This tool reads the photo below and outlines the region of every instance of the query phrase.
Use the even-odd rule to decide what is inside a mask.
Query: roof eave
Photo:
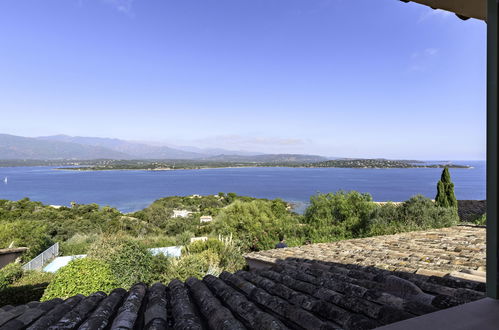
[[[439,9],[455,13],[459,18],[464,19],[473,18],[481,20],[486,21],[487,15],[487,0],[472,0],[474,1],[466,0],[400,0],[406,2],[413,2],[425,5],[430,7],[434,9]]]

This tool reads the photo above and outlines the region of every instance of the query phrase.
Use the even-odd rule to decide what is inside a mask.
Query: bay
[[[434,199],[436,192],[436,185],[442,170],[433,168],[387,169],[333,168],[227,168],[192,170],[154,171],[137,170],[87,171],[58,170],[54,167],[5,167],[0,169],[0,199],[18,200],[25,197],[48,204],[69,206],[72,201],[83,204],[94,203],[115,207],[123,212],[131,212],[144,208],[157,199],[168,196],[197,194],[201,195],[216,194],[220,192],[234,192],[238,194],[262,198],[280,198],[296,204],[296,211],[303,211],[311,195],[342,190],[354,190],[372,194],[374,201],[404,201],[416,194],[421,194]],[[453,163],[474,166],[470,169],[450,169],[458,199],[486,199],[485,161],[466,161]],[[8,183],[3,182],[4,177],[8,177]]]

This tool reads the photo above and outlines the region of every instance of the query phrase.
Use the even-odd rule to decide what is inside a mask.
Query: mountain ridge
[[[144,143],[113,138],[87,137],[80,136],[58,135],[35,137],[25,137],[7,134],[0,134],[0,160],[24,159],[29,160],[89,160],[100,159],[123,160],[202,160],[236,162],[300,162],[323,161],[329,158],[315,155],[295,154],[269,154],[240,151],[234,151],[217,148],[177,147],[161,146]]]

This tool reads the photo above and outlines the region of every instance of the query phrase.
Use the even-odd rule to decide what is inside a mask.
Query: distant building
[[[190,239],[190,243],[192,243],[198,241],[207,241],[208,239],[208,237],[193,237]]]
[[[189,216],[189,215],[193,213],[192,211],[186,210],[173,210],[173,218],[185,218]]]
[[[212,216],[201,216],[200,218],[200,222],[203,223],[207,223],[212,221],[213,220]]]

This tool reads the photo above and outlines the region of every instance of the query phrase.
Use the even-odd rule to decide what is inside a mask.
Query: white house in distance
[[[212,216],[208,216],[206,214],[205,216],[201,216],[200,218],[200,222],[203,223],[207,223],[212,221],[213,220]]]
[[[173,218],[185,218],[189,216],[189,215],[193,213],[192,211],[186,210],[173,210]]]

